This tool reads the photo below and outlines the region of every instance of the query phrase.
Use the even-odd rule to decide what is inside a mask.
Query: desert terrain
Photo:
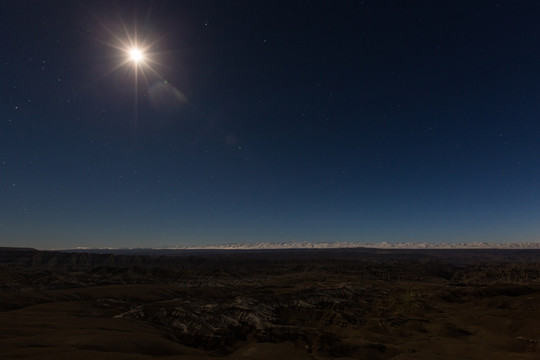
[[[131,251],[108,253],[41,251],[17,248],[0,248],[0,358],[9,359],[272,359],[540,359],[540,250],[397,250],[363,249],[233,251]]]

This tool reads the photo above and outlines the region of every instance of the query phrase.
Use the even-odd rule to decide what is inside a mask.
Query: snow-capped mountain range
[[[292,249],[329,249],[352,248],[396,249],[540,249],[540,242],[527,242],[505,243],[483,242],[455,243],[427,243],[403,242],[399,243],[381,242],[321,242],[317,243],[305,242],[273,242],[251,243],[234,243],[218,245],[186,246],[174,246],[152,247],[146,249],[165,250],[263,250]],[[76,250],[87,250],[108,249],[113,250],[116,248],[105,248],[77,247]]]
[[[267,242],[265,243],[245,243],[207,246],[185,247],[196,249],[217,249],[228,250],[243,249],[247,250],[252,249],[326,249],[349,248],[367,248],[390,249],[483,249],[540,249],[540,242],[502,243],[479,242],[463,243],[422,243],[408,242],[398,243],[382,242],[376,243],[364,242],[323,242],[319,243],[303,242]]]

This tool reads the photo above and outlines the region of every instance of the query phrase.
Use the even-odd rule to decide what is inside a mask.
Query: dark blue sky
[[[539,241],[540,233],[540,3],[531,1],[377,1],[102,1],[5,1],[0,3],[0,112],[0,245],[51,248],[83,246],[144,247],[270,241],[345,241],[490,242]],[[128,40],[125,33],[149,46],[135,84],[133,63],[119,67],[127,55],[115,47]]]

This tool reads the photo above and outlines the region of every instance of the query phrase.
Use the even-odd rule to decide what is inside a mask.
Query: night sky
[[[43,249],[79,247],[154,247],[256,242],[322,241],[403,242],[540,241],[540,3],[531,1],[124,1],[0,1],[0,246],[29,246]],[[130,61],[127,47],[131,43],[145,49],[141,63]]]

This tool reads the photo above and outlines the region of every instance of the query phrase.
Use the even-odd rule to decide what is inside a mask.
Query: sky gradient
[[[525,1],[456,1],[444,3],[428,1],[80,1],[5,1],[0,3],[0,110],[0,246],[29,246],[43,249],[77,247],[154,247],[273,241],[452,242],[486,241],[499,242],[540,241],[540,3]],[[134,67],[121,45],[134,39],[148,46],[145,63]]]

